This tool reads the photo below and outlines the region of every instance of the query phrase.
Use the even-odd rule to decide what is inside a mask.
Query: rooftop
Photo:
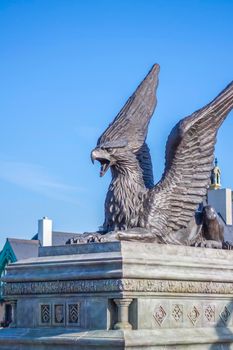
[[[17,239],[15,238],[8,238],[7,240],[11,246],[13,250],[17,260],[20,260],[29,258],[33,257],[38,256],[38,249],[40,245],[40,242],[37,240]]]

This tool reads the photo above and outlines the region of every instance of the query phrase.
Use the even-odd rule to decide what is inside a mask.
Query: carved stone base
[[[55,349],[98,350],[133,349],[137,350],[168,349],[233,349],[233,252],[212,249],[127,242],[114,242],[40,248],[40,258],[21,261],[9,266],[5,281],[5,298],[15,304],[14,328],[0,330],[0,349],[40,350]]]

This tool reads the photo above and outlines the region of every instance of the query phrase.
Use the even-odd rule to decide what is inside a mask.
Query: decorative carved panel
[[[67,323],[68,325],[72,325],[79,326],[80,324],[80,303],[68,303],[67,306]]]
[[[155,320],[158,324],[160,326],[162,325],[165,319],[167,314],[166,313],[166,312],[162,306],[160,305],[156,307],[154,311],[153,316]]]
[[[59,325],[64,325],[65,323],[65,305],[63,304],[54,304],[53,313],[53,320],[54,324]]]
[[[146,280],[130,279],[110,279],[106,280],[92,280],[60,281],[32,282],[9,282],[4,287],[4,295],[9,296],[25,295],[54,294],[80,293],[91,292],[108,292],[123,291],[142,292],[165,293],[186,293],[209,294],[233,294],[233,283],[217,282],[213,282],[205,281],[207,282],[187,281],[163,280],[152,280],[144,279]]]
[[[177,323],[179,322],[183,322],[183,305],[178,304],[174,304],[176,305],[173,305],[172,309],[172,313],[171,313],[173,317]]]
[[[213,305],[209,304],[209,305],[204,306],[204,315],[205,319],[209,322],[215,322],[215,305]]]
[[[193,306],[187,315],[193,325],[195,325],[197,321],[200,316],[200,313],[196,306]]]
[[[40,316],[39,314],[40,320],[40,324],[43,325],[49,325],[51,322],[51,304],[40,304]]]
[[[225,324],[227,324],[231,314],[227,306],[225,306],[221,312],[219,316],[220,316],[220,317],[224,323]]]

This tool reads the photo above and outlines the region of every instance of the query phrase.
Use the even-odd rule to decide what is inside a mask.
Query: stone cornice
[[[104,292],[130,292],[173,293],[181,294],[182,293],[213,294],[233,294],[233,283],[217,282],[213,282],[205,281],[207,282],[187,281],[165,280],[133,279],[108,279],[104,280],[96,280],[62,281],[30,282],[17,282],[7,283],[4,287],[4,295],[7,296],[57,294],[95,293]]]

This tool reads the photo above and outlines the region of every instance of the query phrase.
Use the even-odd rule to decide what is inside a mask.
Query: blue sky
[[[200,1],[124,0],[112,1],[98,0],[0,0],[0,115],[1,123],[0,154],[0,247],[7,237],[30,238],[37,230],[37,220],[45,215],[53,219],[54,229],[75,232],[94,230],[103,222],[105,194],[110,180],[110,173],[100,180],[98,165],[93,166],[90,161],[90,152],[94,147],[98,138],[155,61],[161,65],[160,80],[158,91],[158,103],[149,131],[148,140],[151,150],[156,181],[160,178],[164,165],[165,142],[170,130],[178,120],[206,104],[222,90],[233,78],[233,27],[232,23],[233,1],[219,0]],[[233,138],[233,114],[231,113],[219,132],[216,152],[222,171],[222,186],[233,188],[233,164],[232,160]]]

